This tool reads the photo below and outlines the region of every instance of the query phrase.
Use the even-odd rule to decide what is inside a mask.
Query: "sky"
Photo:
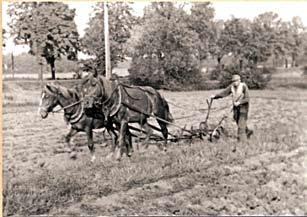
[[[213,1],[212,4],[215,10],[215,19],[230,19],[232,15],[238,18],[245,18],[252,19],[258,15],[265,12],[271,11],[275,12],[285,21],[291,21],[292,17],[297,16],[301,17],[303,23],[307,28],[307,1],[248,1],[244,0],[238,1]],[[65,3],[67,3],[70,8],[76,8],[76,15],[75,20],[80,36],[84,36],[84,31],[87,26],[87,24],[92,13],[92,6],[96,3],[83,1],[75,2],[69,1]],[[12,40],[8,40],[6,48],[2,52],[5,54],[13,52],[16,56],[17,55],[22,52],[27,52],[27,46],[14,46]],[[141,16],[143,13],[143,8],[150,2],[142,1],[138,1],[133,4],[133,7],[135,14]],[[6,23],[9,21],[6,12],[9,2],[2,2],[2,24],[5,29],[7,27]]]

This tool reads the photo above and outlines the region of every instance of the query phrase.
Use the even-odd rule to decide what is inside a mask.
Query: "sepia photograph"
[[[2,188],[2,216],[207,216],[244,215],[303,216],[307,214],[307,1],[251,1],[247,0],[217,1],[207,1],[41,1],[2,1]]]

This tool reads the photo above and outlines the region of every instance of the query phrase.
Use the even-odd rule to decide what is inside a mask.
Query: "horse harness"
[[[120,83],[115,86],[115,87],[108,98],[102,102],[102,97],[97,97],[93,96],[94,100],[94,104],[102,106],[104,113],[105,117],[112,117],[116,115],[122,107],[120,106],[123,106],[131,110],[136,111],[133,107],[129,102],[130,101],[126,102],[128,97],[129,98],[133,100],[139,100],[142,98],[137,98],[128,93],[127,89],[125,88],[136,88],[144,92],[144,94],[148,93],[152,94],[151,92],[146,89],[139,87],[130,86],[125,84]],[[113,96],[117,91],[118,93],[118,97],[117,102],[110,105],[110,101]],[[106,92],[105,88],[103,84],[99,84],[98,86],[99,86],[101,92]],[[145,115],[149,113],[147,112],[138,112],[137,110],[137,112]],[[149,102],[149,97],[147,99]],[[126,95],[127,97],[124,96]]]
[[[50,111],[53,113],[57,113],[61,111],[62,110],[64,110],[64,119],[67,124],[71,124],[72,125],[77,123],[84,115],[84,111],[83,107],[82,100],[77,101],[67,106],[63,106],[59,109],[55,111],[54,110]],[[67,109],[79,104],[81,104],[81,106],[79,106],[77,112],[67,112],[66,108]],[[47,93],[54,96],[57,98],[59,97],[59,93],[54,93],[46,89]]]

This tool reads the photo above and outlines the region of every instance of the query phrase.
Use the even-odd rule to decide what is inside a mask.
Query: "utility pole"
[[[11,56],[11,65],[12,77],[14,80],[15,70],[15,66],[14,55],[12,51]]]
[[[111,68],[110,53],[109,36],[109,31],[108,14],[108,8],[106,0],[104,3],[104,29],[105,47],[105,63],[106,77],[109,81],[111,77]]]
[[[35,4],[35,14],[36,12],[35,21],[35,26],[36,42],[35,40],[36,49],[35,54],[36,52],[36,59],[38,63],[39,67],[40,65],[40,70],[38,72],[38,79],[40,83],[41,89],[43,86],[43,64],[42,53],[41,42],[39,38],[39,33],[40,35],[38,28],[39,22],[38,18],[38,14],[39,10],[37,4]]]

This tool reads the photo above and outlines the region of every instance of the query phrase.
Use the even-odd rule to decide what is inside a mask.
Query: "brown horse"
[[[91,161],[95,160],[94,150],[93,135],[93,129],[106,128],[112,137],[114,144],[117,139],[117,135],[115,132],[113,127],[105,122],[103,116],[100,117],[100,119],[96,119],[89,117],[84,113],[83,106],[80,101],[80,97],[78,92],[75,88],[69,89],[59,85],[52,84],[48,84],[43,87],[39,109],[39,113],[43,119],[47,118],[49,112],[52,112],[54,108],[58,105],[64,108],[64,119],[66,123],[70,125],[70,130],[66,136],[65,135],[65,140],[68,146],[71,151],[71,138],[79,132],[85,132],[87,136],[88,142],[88,147],[91,153],[92,157]]]
[[[144,145],[149,139],[153,129],[148,125],[147,120],[152,113],[159,118],[157,121],[161,128],[161,131],[165,140],[165,144],[164,148],[166,151],[166,146],[168,134],[167,123],[165,122],[171,122],[173,119],[169,110],[168,102],[154,89],[150,87],[127,86],[120,84],[116,84],[116,82],[108,81],[105,77],[101,76],[96,77],[93,75],[89,75],[82,80],[82,90],[84,98],[84,102],[85,108],[99,107],[106,118],[112,121],[116,125],[120,132],[118,150],[116,158],[120,160],[122,153],[122,148],[125,143],[125,135],[129,132],[128,123],[138,123],[146,132],[146,138],[143,143]],[[166,121],[162,121],[161,119],[166,120]]]

